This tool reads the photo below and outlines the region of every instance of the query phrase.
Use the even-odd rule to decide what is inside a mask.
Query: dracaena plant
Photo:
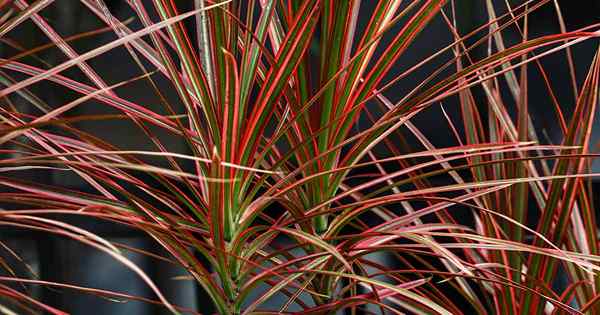
[[[104,24],[94,31],[70,36],[62,35],[44,11],[66,3],[51,0],[2,2],[0,34],[5,51],[1,65],[0,149],[1,227],[27,229],[73,239],[106,253],[138,275],[154,291],[154,299],[13,274],[0,279],[0,293],[23,312],[37,309],[61,315],[60,306],[37,301],[15,283],[74,289],[101,296],[160,304],[175,313],[198,313],[170,303],[154,280],[125,256],[130,250],[184,267],[184,280],[197,282],[219,314],[329,313],[460,314],[591,314],[600,311],[597,225],[593,205],[590,140],[598,98],[600,54],[590,59],[574,59],[571,49],[577,43],[594,41],[599,34],[598,24],[575,30],[566,29],[557,0],[481,1],[487,10],[475,13],[485,22],[468,31],[458,28],[461,12],[455,6],[463,1],[259,0],[209,1],[121,0],[130,18],[119,19],[104,0],[72,0]],[[81,216],[85,221],[109,221],[148,234],[167,256],[115,244],[64,219]],[[98,133],[81,127],[85,121],[103,125],[110,120],[128,121],[151,144],[149,149],[128,148],[109,142]],[[98,69],[120,66],[93,61],[115,50],[124,51],[140,72],[121,82],[108,82]],[[452,135],[455,143],[437,147],[417,121],[427,110],[437,110],[440,128]],[[529,15],[541,9],[553,10],[560,33],[541,36],[530,36]],[[406,57],[414,43],[436,33],[424,33],[434,20],[452,42],[434,51],[421,50]],[[23,172],[72,174],[86,190],[23,180]],[[570,67],[569,85],[554,86],[542,61],[558,53]],[[552,113],[555,136],[548,140],[534,123],[529,109],[540,105]],[[77,96],[74,100],[51,105],[35,87],[48,82]],[[47,43],[32,47],[23,46],[13,35],[22,25],[30,25]],[[133,83],[141,85],[159,109],[119,93]],[[546,96],[532,100],[527,82],[529,73],[541,74]],[[69,113],[91,104],[106,112],[81,116]],[[183,141],[186,150],[174,151],[159,133]],[[574,91],[567,105],[555,96],[557,89]],[[65,58],[44,61],[43,52],[52,48]],[[95,43],[83,52],[71,47],[80,40]],[[578,81],[574,68],[586,65],[588,74]],[[110,42],[94,42],[95,37],[110,34]],[[392,92],[402,86],[410,86],[408,92]],[[504,38],[509,29],[518,40]],[[451,102],[455,116],[445,113]],[[2,260],[2,267],[10,272],[11,265]],[[27,111],[13,103],[29,104]],[[556,286],[557,274],[565,284]]]

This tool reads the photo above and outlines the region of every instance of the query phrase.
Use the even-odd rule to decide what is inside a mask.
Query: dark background
[[[152,297],[146,285],[135,275],[109,257],[76,242],[27,231],[2,229],[0,240],[21,255],[40,275],[44,280],[76,284]],[[138,302],[119,303],[72,291],[32,287],[33,294],[44,302],[74,314],[168,314],[165,309]],[[210,302],[192,282],[172,279],[185,274],[183,270],[132,253],[129,257],[153,278],[173,304],[195,308],[203,313],[211,313]],[[101,21],[75,0],[58,0],[41,13],[63,37],[104,27]],[[418,38],[416,42],[391,72],[390,77],[406,69],[427,56],[449,44],[452,40],[442,19],[437,17]],[[543,83],[536,71],[530,71],[530,111],[537,130],[544,130],[555,142],[559,130]],[[80,127],[102,137],[123,148],[142,149],[149,146],[142,133],[126,122],[81,123]],[[141,73],[124,49],[116,49],[90,61],[90,65],[110,84],[133,77]],[[560,103],[565,105],[567,114],[574,103],[568,67],[563,52],[542,59]],[[457,145],[443,118],[439,107],[434,106],[412,120],[437,147]],[[560,1],[568,31],[600,22],[600,0],[577,1]],[[156,252],[161,251],[151,240],[136,232],[112,225],[86,222],[76,223],[113,241]],[[457,13],[462,34],[487,21],[487,14],[482,0],[457,0]],[[560,32],[555,13],[550,4],[530,15],[530,37]],[[582,83],[598,43],[598,40],[590,40],[573,47],[578,83]],[[385,95],[394,101],[399,99],[443,62],[438,61],[429,64],[388,91]],[[6,35],[26,47],[31,48],[47,42],[45,36],[30,22]],[[160,111],[156,98],[147,91],[143,84],[136,82],[118,90],[120,96]],[[63,104],[79,96],[47,83],[34,85],[34,92],[51,105]],[[73,176],[60,173],[40,171],[29,175],[32,180],[85,190],[82,182]],[[115,34],[106,33],[89,40],[76,41],[74,47],[81,53],[115,39]],[[113,14],[123,21],[134,15],[122,0],[107,1]],[[65,60],[64,54],[55,49],[49,49],[39,56],[51,64],[57,64]],[[456,99],[450,98],[443,105],[455,122],[461,122]],[[109,113],[105,106],[96,106],[92,104],[79,109],[75,114]],[[173,139],[168,142],[171,150],[178,152],[186,151],[181,139]],[[519,38],[514,28],[509,28],[504,34],[509,41],[517,42]],[[7,58],[16,52],[3,43],[0,46],[0,55]],[[77,80],[87,80],[74,68],[64,73]],[[26,111],[29,105],[19,97],[14,99]],[[497,15],[502,14],[504,1],[494,0],[498,5]],[[173,104],[178,104],[175,94],[166,94]],[[600,135],[595,131],[592,143],[600,142]],[[179,1],[182,10],[193,1]],[[474,57],[483,55],[485,51],[481,48],[474,52]],[[0,255],[10,261],[6,252],[0,247]],[[129,27],[136,30],[141,26],[134,21]],[[419,147],[407,132],[407,138]],[[171,87],[163,91],[174,91]],[[517,4],[523,1],[510,1]],[[365,8],[365,20],[368,12]],[[20,270],[23,275],[27,270]]]

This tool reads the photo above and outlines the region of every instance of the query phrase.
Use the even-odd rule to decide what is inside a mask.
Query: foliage
[[[58,33],[43,13],[60,1],[0,1],[4,11],[0,28],[3,44],[12,47],[14,55],[1,60],[0,191],[2,225],[53,234],[76,240],[112,256],[142,278],[156,295],[156,300],[31,278],[2,277],[0,292],[25,310],[33,308],[61,315],[61,311],[35,300],[10,283],[72,288],[114,299],[138,299],[161,304],[175,313],[189,311],[170,304],[152,278],[126,258],[127,249],[64,220],[73,217],[114,222],[145,232],[170,254],[166,257],[142,253],[186,268],[188,281],[194,281],[206,291],[219,314],[330,313],[341,311],[391,313],[438,314],[488,314],[597,313],[600,287],[597,225],[592,201],[590,137],[597,105],[600,53],[591,60],[574,60],[569,47],[598,37],[598,25],[567,32],[556,0],[521,1],[518,5],[486,0],[487,12],[479,12],[487,22],[468,33],[456,28],[461,12],[455,9],[455,1],[433,0],[410,1],[258,0],[217,2],[196,0],[192,9],[168,0],[122,0],[133,18],[120,21],[102,0],[79,0],[83,7],[105,24],[105,28],[69,37]],[[82,127],[83,122],[101,125],[113,120],[123,121],[142,133],[152,149],[121,147]],[[546,56],[565,53],[574,84],[558,88],[575,90],[573,105],[560,103],[541,60]],[[126,52],[142,73],[112,84],[101,73],[114,66],[93,60],[118,49]],[[442,50],[417,52],[417,62],[407,56],[434,21],[441,22],[453,41]],[[534,11],[549,7],[556,11],[562,33],[530,37],[527,18]],[[454,136],[455,145],[438,148],[416,120],[427,111],[438,111],[441,126]],[[529,107],[553,108],[558,139],[544,140],[532,120]],[[88,190],[23,180],[23,173],[47,174],[51,171],[76,175]],[[30,22],[49,40],[44,46],[24,47],[10,34]],[[35,93],[41,83],[68,90],[78,96],[65,104],[52,104]],[[534,101],[529,97],[528,74],[541,73],[549,98]],[[118,92],[130,84],[141,84],[159,109]],[[116,38],[79,53],[71,45],[83,38],[89,41],[108,32]],[[37,56],[49,49],[59,49],[67,59],[53,63]],[[105,109],[101,114],[71,115],[85,105]],[[584,81],[577,81],[573,65],[590,64]],[[447,115],[445,102],[456,102],[460,116]],[[173,138],[185,143],[186,153],[169,149]],[[389,92],[407,86],[412,88],[395,100]],[[515,43],[503,38],[509,28],[520,35]],[[558,288],[554,275],[562,273],[567,284]],[[16,98],[34,108],[27,111],[14,104]],[[418,73],[435,66],[422,80]],[[507,13],[495,14],[499,4]]]

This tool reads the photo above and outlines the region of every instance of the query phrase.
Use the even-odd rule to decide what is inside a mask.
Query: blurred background
[[[6,263],[16,267],[15,273],[25,275],[35,272],[43,280],[93,287],[153,298],[149,288],[135,275],[109,257],[77,242],[24,230],[10,230],[3,227],[0,233],[0,255]],[[48,304],[74,314],[169,314],[164,308],[141,302],[118,302],[71,290],[31,286],[33,295]],[[153,278],[172,303],[209,314],[213,311],[210,302],[193,282],[183,279],[184,271],[167,263],[133,253],[128,256]],[[39,13],[63,38],[107,27],[106,23],[77,0],[57,0]],[[122,121],[82,122],[79,127],[119,147],[130,150],[152,148],[151,144],[142,133],[129,122]],[[439,16],[429,25],[391,73],[399,73],[452,42],[451,36],[444,21]],[[530,71],[530,108],[534,126],[543,133],[546,142],[553,142],[559,130],[545,86],[536,71]],[[110,84],[129,79],[142,73],[125,48],[118,48],[91,60],[90,65]],[[145,235],[111,224],[82,220],[74,223],[115,242],[160,254],[160,247]],[[9,32],[0,44],[0,57],[8,58],[22,51],[48,43],[48,38],[34,22],[28,22]],[[568,65],[563,52],[541,59],[560,102],[568,113],[574,102]],[[438,106],[433,106],[412,120],[437,147],[458,145],[449,129]],[[573,1],[561,0],[560,3],[568,31],[600,22],[600,0]],[[456,11],[460,32],[464,34],[488,21],[484,0],[458,0]],[[560,32],[555,11],[552,5],[546,5],[529,16],[530,38]],[[80,96],[47,81],[33,86],[33,93],[51,106],[66,103]],[[145,83],[137,81],[119,88],[119,95],[160,112],[161,108],[155,96],[148,92]],[[76,176],[61,172],[40,171],[28,174],[31,180],[83,190],[89,189]],[[573,47],[577,80],[581,85],[598,43],[591,40]],[[399,99],[441,64],[442,60],[426,65],[409,78],[385,93],[391,100]],[[142,27],[126,0],[105,0],[112,14],[135,30]],[[109,32],[101,33],[74,41],[72,45],[79,54],[116,39],[116,34]],[[48,67],[64,62],[67,57],[57,49],[48,49],[21,61]],[[118,112],[90,101],[70,114],[77,115]],[[454,122],[461,122],[457,100],[450,98],[442,104]],[[9,100],[25,112],[33,105],[24,97],[11,95]],[[164,86],[165,95],[174,108],[182,110],[173,88]],[[174,138],[167,141],[173,152],[187,153],[182,139]],[[509,27],[504,33],[508,45],[521,41],[516,29]],[[75,67],[61,74],[88,84],[84,75]],[[11,255],[7,248],[14,250],[34,270],[28,270]],[[177,1],[181,12],[192,9],[194,0]],[[494,0],[498,16],[506,12],[505,0]],[[2,10],[20,10],[18,0]],[[600,140],[600,134],[595,133],[592,142],[595,151]],[[0,84],[9,84],[6,74],[0,71]],[[474,56],[485,56],[485,46],[474,51]],[[407,141],[416,147],[420,145],[407,132]],[[156,76],[159,86],[168,84]],[[362,11],[367,18],[370,8],[365,7]],[[600,163],[595,163],[594,170],[600,172]],[[20,3],[32,4],[33,0],[22,0]],[[508,1],[513,5],[524,1]],[[5,100],[0,100],[0,106],[5,106]],[[366,6],[374,5],[368,1],[364,2]]]

